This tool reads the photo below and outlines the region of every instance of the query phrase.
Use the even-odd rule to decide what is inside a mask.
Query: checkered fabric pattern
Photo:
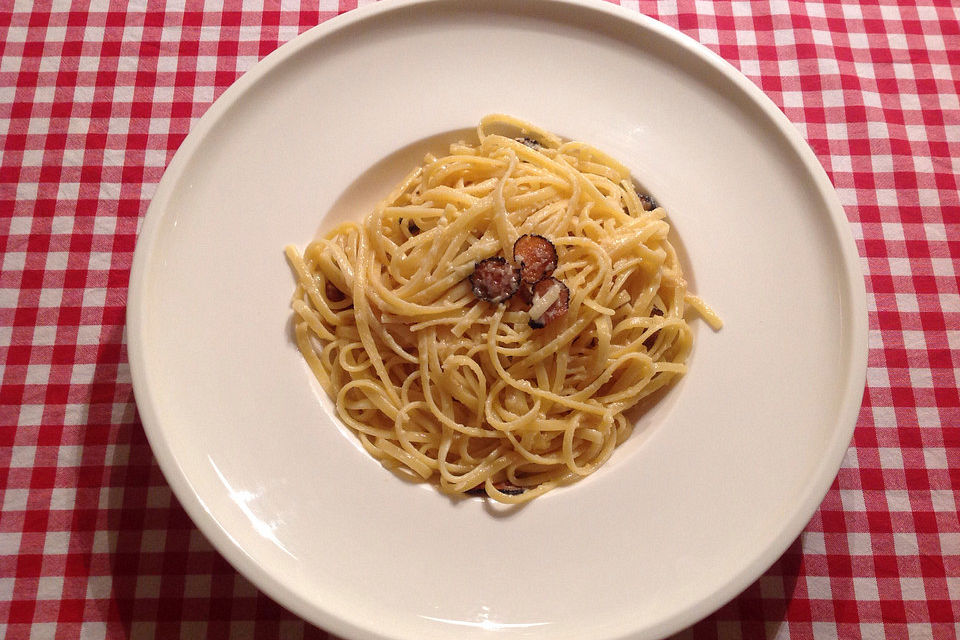
[[[161,475],[137,418],[125,348],[124,318],[127,287],[137,230],[162,172],[190,128],[219,94],[258,60],[309,27],[356,7],[357,0],[281,3],[228,2],[227,8],[157,1],[0,2],[0,377],[0,638],[329,638],[327,634],[279,607],[234,571],[193,526]],[[960,11],[952,0],[825,2],[777,0],[726,2],[622,0],[624,8],[653,16],[700,41],[742,70],[786,113],[810,144],[836,185],[860,253],[869,299],[869,373],[854,439],[833,487],[801,536],[756,583],[713,615],[679,635],[684,638],[956,638],[960,619],[960,399],[957,394],[960,365],[960,103]]]

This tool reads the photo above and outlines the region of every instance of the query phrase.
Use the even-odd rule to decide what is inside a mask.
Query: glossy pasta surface
[[[391,470],[431,482],[447,494],[481,493],[504,503],[524,502],[595,471],[631,433],[632,425],[623,413],[685,372],[693,337],[684,315],[690,304],[712,324],[720,323],[699,299],[689,295],[677,256],[668,239],[667,213],[650,199],[637,193],[626,168],[602,152],[580,142],[567,142],[535,126],[507,116],[492,115],[479,122],[476,141],[454,143],[444,157],[427,156],[362,222],[341,224],[300,253],[294,246],[286,250],[299,282],[292,301],[298,346],[345,423],[355,432],[366,450]],[[552,277],[569,289],[566,312],[541,327],[530,318],[558,296],[540,305],[519,291],[500,303],[479,299],[470,283],[478,262],[498,256],[512,265],[516,241],[527,233],[544,237],[555,247],[557,258]]]

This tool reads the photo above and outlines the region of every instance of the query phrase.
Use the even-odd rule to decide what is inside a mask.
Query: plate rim
[[[383,13],[398,12],[423,5],[455,5],[472,12],[498,12],[511,5],[500,0],[383,0],[342,13],[301,33],[260,60],[228,87],[193,125],[164,172],[145,215],[138,236],[130,274],[126,315],[128,352],[134,396],[145,434],[163,475],[194,524],[239,573],[281,605],[330,632],[350,637],[391,640],[371,629],[358,626],[286,585],[250,556],[207,509],[163,433],[162,420],[151,391],[144,352],[145,279],[167,205],[188,164],[218,121],[259,81],[299,51],[336,32]],[[826,204],[843,271],[840,284],[851,321],[848,352],[842,362],[848,370],[832,437],[799,505],[776,533],[771,544],[727,580],[722,587],[696,601],[654,627],[629,631],[619,638],[654,637],[682,630],[724,605],[755,581],[798,537],[821,504],[839,470],[856,426],[866,380],[868,349],[867,297],[859,256],[850,225],[833,184],[814,153],[795,126],[772,100],[739,70],[705,45],[654,18],[599,0],[535,0],[540,6],[555,5],[556,12],[582,7],[657,33],[708,65],[762,111],[800,161]]]

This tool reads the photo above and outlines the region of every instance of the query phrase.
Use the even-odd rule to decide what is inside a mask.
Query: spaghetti
[[[507,116],[493,115],[480,120],[475,144],[456,142],[442,158],[429,155],[361,223],[344,223],[300,252],[292,246],[285,251],[299,281],[292,301],[297,345],[342,419],[356,433],[364,449],[395,472],[434,482],[444,494],[479,492],[505,504],[523,502],[594,472],[631,433],[632,425],[623,413],[685,372],[693,335],[683,315],[689,304],[718,329],[720,322],[704,303],[688,293],[662,208],[635,190],[627,169],[605,154],[581,142],[565,142],[549,132]]]

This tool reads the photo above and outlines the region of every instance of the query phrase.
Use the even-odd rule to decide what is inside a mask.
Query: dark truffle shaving
[[[557,267],[558,261],[558,256],[555,246],[549,240],[542,236],[533,234],[526,234],[519,237],[513,246],[514,260],[520,267],[522,280],[526,283],[533,284],[551,275]]]
[[[407,228],[411,235],[415,235],[419,234],[421,230],[415,222],[411,220],[407,224]],[[401,226],[402,226],[405,220],[401,217],[398,221]]]
[[[338,289],[331,281],[327,280],[325,284],[325,294],[328,300],[335,302],[339,302],[345,299],[345,294]]]
[[[638,196],[640,200],[642,206],[645,211],[650,211],[659,207],[659,205],[655,199],[651,195],[638,192]]]
[[[644,347],[649,351],[655,346],[656,340],[659,334],[659,330],[655,331],[649,336],[643,342]],[[657,307],[652,307],[650,315],[653,317],[659,317],[664,315],[663,311]]]
[[[542,145],[537,141],[528,137],[519,137],[514,139],[519,142],[532,149],[539,150],[542,148]]]
[[[526,488],[520,487],[505,483],[495,483],[494,486],[497,490],[504,494],[513,496],[523,494],[526,490]],[[484,484],[481,484],[466,491],[466,493],[473,495],[485,495],[486,493]]]
[[[496,303],[503,302],[512,296],[518,289],[520,285],[520,270],[513,267],[503,257],[491,257],[476,263],[474,273],[469,277],[474,295],[483,300]]]
[[[654,347],[659,333],[659,329],[651,334],[648,338],[643,341],[643,346],[649,351]]]
[[[535,317],[532,313],[528,323],[531,328],[537,329],[542,328],[551,322],[561,317],[567,313],[569,305],[569,289],[560,281],[555,278],[550,277],[542,280],[534,285],[533,290],[533,305],[535,306],[540,298],[545,295],[551,289],[551,285],[555,283],[560,289],[559,296],[539,317]]]

